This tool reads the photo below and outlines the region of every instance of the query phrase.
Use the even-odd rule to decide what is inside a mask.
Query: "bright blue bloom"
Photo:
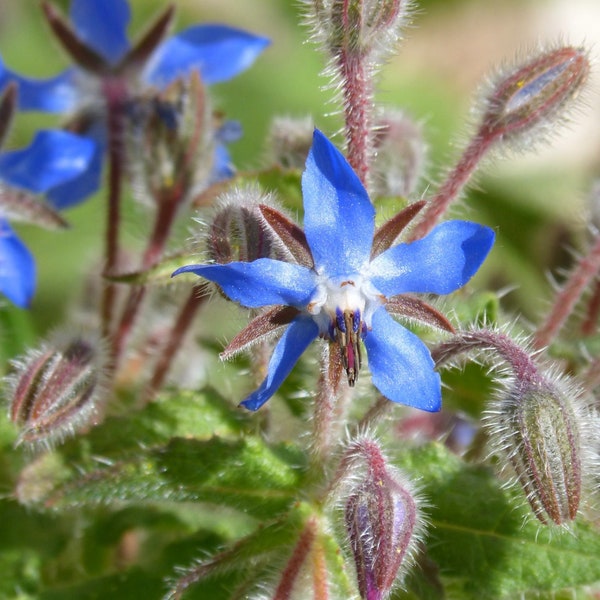
[[[24,77],[10,70],[0,62],[0,90],[11,81],[19,83],[19,107],[23,110],[33,110],[55,113],[85,113],[91,122],[84,133],[98,144],[95,157],[87,171],[79,178],[48,196],[57,208],[65,208],[79,202],[99,187],[103,157],[107,141],[105,125],[98,127],[99,103],[104,96],[102,81],[120,78],[131,99],[135,99],[146,89],[162,90],[178,78],[189,75],[193,70],[199,70],[203,84],[209,85],[229,80],[249,67],[269,43],[268,39],[224,25],[210,24],[192,26],[159,43],[140,65],[136,63],[134,74],[131,65],[121,71],[119,69],[131,48],[126,32],[132,15],[127,0],[72,0],[70,11],[70,17],[76,36],[107,63],[103,73],[87,71],[79,67],[70,68],[50,79],[38,80]],[[227,174],[229,158],[224,148],[219,145],[215,174]]]
[[[13,190],[22,190],[37,194],[46,192],[77,176],[87,168],[95,147],[90,140],[60,131],[40,131],[36,135],[31,145],[23,149],[0,153],[0,253],[0,292],[18,306],[24,308],[29,305],[35,289],[35,264],[30,252],[13,231],[5,217],[19,217],[19,205],[6,208],[10,203],[3,200],[11,196]]]
[[[254,308],[272,305],[290,305],[299,311],[275,347],[265,381],[241,404],[254,411],[270,398],[282,383],[308,345],[319,335],[339,345],[346,358],[349,383],[353,385],[359,364],[355,367],[361,338],[366,347],[373,384],[390,400],[429,411],[438,411],[441,404],[440,380],[428,349],[419,338],[394,320],[385,308],[386,301],[396,295],[412,292],[447,294],[463,286],[478,269],[492,247],[495,235],[491,229],[474,223],[456,220],[443,223],[422,239],[394,246],[370,259],[375,229],[375,211],[361,182],[343,156],[322,133],[316,130],[302,180],[305,234],[314,262],[314,268],[266,258],[250,262],[234,262],[222,265],[191,265],[180,268],[174,273],[191,272],[218,284],[229,298],[247,307]]]

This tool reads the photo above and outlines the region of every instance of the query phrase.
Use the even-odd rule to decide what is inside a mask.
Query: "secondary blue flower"
[[[440,381],[428,349],[418,337],[394,320],[385,307],[394,305],[394,297],[410,292],[447,294],[463,286],[478,269],[492,247],[495,235],[490,228],[466,221],[449,221],[438,226],[425,238],[409,243],[401,243],[379,253],[374,252],[375,212],[363,185],[343,156],[320,131],[315,131],[302,180],[305,234],[313,265],[296,264],[265,258],[250,262],[234,262],[222,265],[191,265],[180,268],[174,274],[191,272],[218,284],[229,298],[251,309],[275,304],[293,308],[290,323],[274,349],[265,381],[241,404],[252,410],[258,409],[274,394],[309,344],[319,335],[338,345],[350,385],[354,384],[360,365],[361,340],[366,347],[373,383],[383,395],[393,401],[430,411],[438,411],[441,403]]]
[[[39,131],[29,146],[23,149],[8,151],[0,154],[0,292],[18,306],[24,308],[28,306],[34,293],[36,275],[34,258],[10,226],[6,218],[44,223],[53,217],[41,201],[28,201],[22,192],[42,194],[77,176],[87,168],[94,150],[92,141],[61,131]]]
[[[178,78],[186,76],[195,70],[199,71],[203,83],[209,85],[229,80],[249,67],[269,43],[268,39],[226,25],[210,24],[192,26],[165,40],[164,35],[174,11],[169,8],[136,44],[131,45],[127,35],[131,14],[128,0],[72,0],[70,10],[71,28],[47,2],[42,4],[51,27],[64,47],[71,55],[76,65],[49,79],[33,79],[24,77],[10,70],[0,61],[0,89],[13,80],[19,85],[19,105],[22,110],[77,114],[77,131],[89,136],[97,143],[96,154],[87,171],[80,177],[49,196],[57,207],[64,208],[82,200],[99,187],[103,155],[107,146],[107,134],[103,115],[110,96],[120,95],[119,101],[124,105],[142,96],[146,91],[161,91]],[[224,148],[220,146],[215,172],[225,175],[228,161]]]

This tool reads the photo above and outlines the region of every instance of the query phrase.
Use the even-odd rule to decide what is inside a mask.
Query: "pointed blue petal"
[[[102,181],[102,170],[105,150],[103,146],[96,144],[88,165],[86,169],[80,174],[75,177],[48,190],[46,194],[46,199],[58,210],[62,210],[70,208],[77,205],[85,200],[95,193],[100,188]]]
[[[187,272],[192,272],[219,285],[228,297],[244,306],[252,308],[278,304],[302,307],[307,305],[315,289],[315,281],[313,272],[305,267],[280,261],[264,258],[249,262],[234,262],[223,265],[189,265],[176,270],[172,276]]]
[[[16,82],[18,86],[18,105],[20,110],[27,111],[38,111],[52,113],[61,113],[73,110],[77,105],[79,98],[78,89],[74,79],[74,70],[70,69],[65,71],[54,77],[47,79],[33,79],[24,77],[6,68],[0,58],[0,90],[11,82]]]
[[[106,148],[106,130],[102,121],[93,122],[91,127],[84,132],[85,138],[93,142],[93,151],[86,169],[78,175],[67,181],[49,189],[46,194],[47,200],[58,210],[70,208],[80,203],[96,192],[101,187],[103,165]]]
[[[24,149],[3,153],[0,157],[0,177],[11,185],[36,193],[41,193],[78,175],[87,169],[95,149],[94,143],[90,140],[67,132],[46,130],[38,132],[31,145]]]
[[[217,143],[214,149],[214,161],[212,170],[209,179],[209,183],[215,183],[232,178],[235,173],[235,170],[232,163],[230,154],[225,144]]]
[[[302,187],[304,202],[304,227],[308,243],[311,249],[316,269],[332,277],[360,272],[369,260],[373,240],[375,212],[364,187],[344,157],[320,131],[315,130],[312,145],[302,178]]]
[[[443,223],[434,228],[426,237],[408,244],[400,244],[387,250],[374,259],[370,266],[371,281],[376,288],[386,296],[409,292],[448,294],[462,287],[476,272],[487,256],[494,242],[494,233],[490,228],[474,223],[456,220]]]
[[[79,37],[94,50],[112,64],[117,63],[129,49],[130,45],[127,36],[127,29],[131,16],[130,8],[127,0],[72,0],[70,14],[71,20]]]
[[[380,307],[373,315],[372,328],[363,339],[367,349],[369,366],[372,376],[372,382],[385,397],[395,402],[432,412],[440,410],[441,404],[441,387],[439,374],[433,370],[434,364],[428,349],[418,337],[396,322],[387,312],[384,307]]]
[[[246,398],[241,405],[250,410],[258,410],[279,388],[309,344],[318,336],[319,328],[311,318],[301,317],[292,321],[275,347],[269,363],[267,376],[258,389]]]
[[[0,218],[0,292],[16,305],[22,308],[28,308],[35,290],[36,271],[34,259],[28,249],[15,234],[6,221]]]
[[[271,43],[267,38],[256,36],[245,31],[222,25],[197,25],[184,30],[162,43],[152,56],[145,70],[144,77],[148,84],[163,88],[179,77],[186,76],[193,70],[198,70],[204,83],[208,85],[228,80],[250,67],[263,50]]]

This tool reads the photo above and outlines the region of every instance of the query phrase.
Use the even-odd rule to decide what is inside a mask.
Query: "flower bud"
[[[189,79],[178,79],[162,92],[151,92],[146,96],[131,100],[128,108],[130,139],[130,150],[135,196],[142,203],[158,204],[165,203],[177,206],[192,199],[193,195],[210,183],[215,166],[215,147],[218,124],[213,123],[204,87],[198,75],[195,71]]]
[[[420,127],[402,112],[394,111],[385,114],[378,119],[375,126],[376,134],[374,142],[376,155],[373,167],[374,173],[373,180],[377,195],[384,196],[398,196],[407,197],[413,193],[424,168],[426,148]]]
[[[278,117],[273,120],[270,130],[269,137],[269,149],[272,155],[274,162],[284,168],[290,168],[303,169],[312,143],[314,127],[311,117],[303,118],[303,119],[283,117]]]
[[[342,52],[346,53],[368,55],[374,50],[385,52],[391,51],[394,47],[388,43],[398,37],[400,29],[404,24],[410,3],[406,0],[312,0],[312,11],[316,19],[315,31],[323,40],[327,46],[330,53],[335,56]]]
[[[105,353],[100,342],[89,336],[77,334],[55,335],[53,340],[30,352],[23,358],[12,363],[14,372],[6,377],[7,393],[10,404],[9,418],[21,429],[17,442],[39,447],[47,447],[91,423],[98,415],[99,402],[103,399],[105,390],[106,364]]]
[[[557,116],[578,95],[587,79],[590,69],[590,64],[584,49],[566,46],[539,54],[531,60],[512,71],[495,83],[493,91],[486,100],[486,108],[480,131],[485,137],[501,137],[505,142],[529,131],[538,124],[543,124]]]
[[[568,395],[546,380],[537,380],[515,385],[512,390],[501,402],[497,410],[490,414],[490,421],[493,426],[491,437],[501,436],[503,440],[497,440],[515,471],[517,479],[523,489],[536,517],[545,525],[551,521],[560,525],[572,520],[576,517],[581,498],[582,456],[580,428],[580,418]]]
[[[361,459],[351,458],[349,462],[365,462],[363,474],[357,477],[355,472],[346,502],[344,516],[345,526],[355,564],[360,595],[365,600],[379,600],[387,596],[398,576],[401,567],[411,558],[418,535],[419,517],[417,501],[409,483],[403,475],[387,463],[375,443],[371,441],[363,441],[357,446],[362,454]]]
[[[217,210],[209,224],[206,239],[206,247],[209,259],[220,264],[224,264],[235,261],[251,262],[259,258],[276,258],[280,256],[259,209],[259,205],[272,203],[271,198],[262,194],[258,188],[249,187],[236,189],[222,195]]]

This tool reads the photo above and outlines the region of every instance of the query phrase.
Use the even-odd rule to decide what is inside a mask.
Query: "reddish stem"
[[[126,157],[124,142],[124,107],[127,97],[127,90],[124,82],[118,78],[106,78],[103,82],[103,91],[106,103],[107,117],[108,147],[108,204],[105,240],[105,261],[104,272],[111,275],[116,269],[119,257],[119,245],[120,217],[123,176],[123,167]],[[104,336],[108,337],[111,331],[116,293],[115,283],[107,282],[104,287],[101,310],[102,329]]]
[[[582,259],[572,273],[561,291],[557,295],[551,308],[545,319],[538,329],[534,337],[534,347],[543,348],[549,345],[573,310],[585,289],[589,286],[600,270],[600,236],[598,236],[588,255]]]
[[[182,343],[199,308],[203,305],[207,298],[207,295],[202,295],[199,286],[194,286],[182,308],[171,330],[170,334],[154,367],[154,371],[148,387],[144,395],[144,400],[147,402],[153,399],[162,386],[170,369],[175,356]]]
[[[345,133],[347,144],[347,159],[365,187],[367,187],[373,146],[371,131],[371,112],[373,104],[373,92],[370,74],[364,55],[359,51],[342,50],[339,59],[339,67],[341,72],[343,85],[345,121]]]
[[[311,519],[302,532],[290,558],[282,574],[281,579],[273,596],[273,600],[289,600],[292,596],[293,590],[301,569],[304,564],[314,542],[316,534],[316,527],[315,522]]]
[[[587,336],[593,335],[597,329],[598,319],[600,315],[600,281],[596,280],[592,296],[588,304],[585,321],[582,324],[582,333]]]
[[[441,217],[448,209],[450,205],[457,197],[477,167],[479,163],[495,141],[496,137],[488,132],[480,130],[473,138],[456,165],[449,174],[440,189],[427,203],[419,215],[419,220],[409,236],[411,241],[422,238],[434,227]]]

